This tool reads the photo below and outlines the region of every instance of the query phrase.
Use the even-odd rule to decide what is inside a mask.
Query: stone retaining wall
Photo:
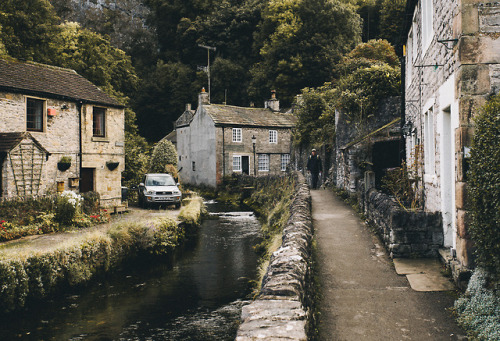
[[[269,266],[263,280],[259,297],[250,304],[243,307],[242,314],[242,323],[239,328],[236,339],[238,341],[261,340],[307,340],[308,320],[310,316],[309,302],[310,268],[313,234],[310,192],[303,175],[299,174],[296,194],[291,206],[291,215],[283,231],[282,247],[272,254]]]
[[[432,213],[420,211],[405,211],[387,195],[371,188],[364,196],[363,201],[364,213],[368,220],[376,227],[392,257],[396,258],[419,257],[437,257],[439,249],[443,244],[442,218],[440,212]]]

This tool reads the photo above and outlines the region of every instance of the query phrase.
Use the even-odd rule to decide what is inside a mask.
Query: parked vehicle
[[[174,204],[177,209],[181,206],[182,194],[172,176],[168,174],[158,173],[146,174],[144,177],[143,182],[139,184],[138,195],[139,205],[146,208],[154,204]]]

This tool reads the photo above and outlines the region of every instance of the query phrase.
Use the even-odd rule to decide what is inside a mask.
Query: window
[[[276,144],[277,142],[277,131],[275,130],[270,130],[269,133],[269,143],[271,143]]]
[[[415,50],[414,52],[414,47],[416,43],[413,38],[413,30],[410,30],[410,32],[408,36],[407,44],[406,69],[406,87],[408,88],[411,83],[412,79],[413,67],[413,61]]]
[[[286,171],[288,165],[290,161],[290,154],[281,154],[281,171]]]
[[[242,129],[240,128],[233,128],[232,131],[232,141],[235,142],[242,142]]]
[[[192,161],[192,171],[196,171],[196,168],[195,161]]]
[[[433,7],[432,0],[422,0],[421,4],[422,8],[422,33],[421,31],[422,37],[422,54],[424,54],[427,49],[432,41],[433,33]]]
[[[258,170],[261,171],[269,171],[269,154],[258,154]]]
[[[94,107],[93,110],[93,136],[100,137],[105,137],[105,110],[104,108]]]
[[[424,163],[425,173],[429,175],[435,175],[435,147],[434,126],[434,122],[433,111],[431,107],[424,115]]]
[[[39,99],[27,98],[26,124],[27,123],[26,127],[28,131],[37,131],[42,132],[44,125],[44,101]]]
[[[242,164],[241,160],[242,160],[241,156],[233,156],[233,171],[238,172],[242,171]]]

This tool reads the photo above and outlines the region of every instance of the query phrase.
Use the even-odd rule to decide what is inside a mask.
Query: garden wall
[[[442,227],[442,220],[440,212],[433,213],[418,211],[406,211],[397,204],[387,195],[372,188],[363,195],[362,202],[365,215],[370,223],[375,226],[383,240],[392,258],[423,257],[438,257],[439,248],[442,247],[444,239]]]
[[[311,267],[310,269],[313,233],[310,192],[303,175],[298,174],[296,193],[290,208],[291,214],[283,231],[281,247],[273,253],[257,299],[250,304],[243,307],[242,314],[242,323],[239,328],[236,339],[238,341],[281,339],[292,340],[307,340],[308,322],[311,316],[310,303]]]

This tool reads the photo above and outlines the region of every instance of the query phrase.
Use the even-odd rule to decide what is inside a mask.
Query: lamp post
[[[251,139],[252,140],[253,150],[253,154],[254,172],[254,176],[256,176],[256,152],[255,154],[256,146],[256,138],[254,134]]]

